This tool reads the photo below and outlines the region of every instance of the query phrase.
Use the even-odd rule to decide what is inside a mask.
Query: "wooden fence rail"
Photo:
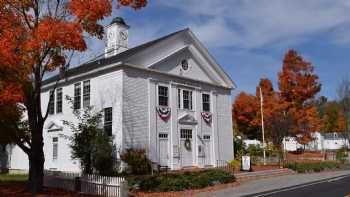
[[[48,187],[64,189],[69,191],[73,191],[86,194],[116,197],[122,197],[127,196],[128,191],[127,184],[126,180],[122,177],[111,177],[95,175],[82,175],[78,173],[72,173],[49,171],[45,171],[44,182],[44,186]]]

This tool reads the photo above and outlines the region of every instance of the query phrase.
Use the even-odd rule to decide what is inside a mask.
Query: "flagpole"
[[[265,138],[264,123],[263,108],[263,98],[261,86],[259,86],[260,94],[260,102],[261,118],[262,133],[263,147],[263,162],[265,166],[266,164],[266,158],[265,143]]]

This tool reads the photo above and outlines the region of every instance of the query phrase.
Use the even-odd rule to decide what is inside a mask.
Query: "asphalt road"
[[[341,171],[331,171],[318,173],[292,174],[293,175],[278,176],[270,178],[255,180],[244,182],[239,187],[233,187],[215,191],[199,193],[195,197],[263,197],[273,197],[277,196],[284,197],[318,197],[322,196],[329,197],[343,197],[350,194],[350,170],[345,170]]]
[[[248,195],[244,197],[345,197],[350,196],[350,175],[346,175],[344,176],[338,177],[319,181],[290,187],[278,190],[270,191],[257,194]]]

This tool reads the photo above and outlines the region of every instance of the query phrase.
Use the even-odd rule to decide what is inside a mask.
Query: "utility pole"
[[[261,86],[259,86],[260,94],[260,102],[261,118],[262,133],[263,145],[263,162],[265,166],[266,164],[266,155],[265,146],[266,148],[265,142],[265,138],[264,123],[263,108],[263,98]]]

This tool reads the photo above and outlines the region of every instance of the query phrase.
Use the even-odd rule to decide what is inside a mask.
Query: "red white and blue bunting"
[[[171,111],[170,107],[158,106],[156,109],[158,114],[161,119],[165,121],[169,119],[171,112]]]
[[[212,121],[212,113],[208,112],[201,112],[202,117],[206,123],[210,124]]]

